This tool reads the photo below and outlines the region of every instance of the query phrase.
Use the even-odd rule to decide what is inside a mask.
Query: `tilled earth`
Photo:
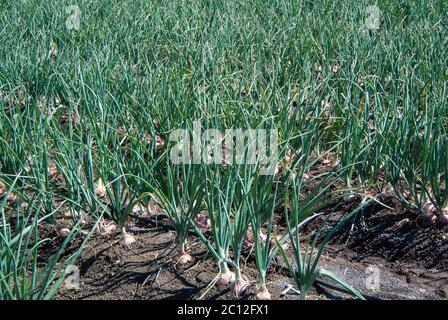
[[[431,227],[422,227],[418,219],[411,213],[398,210],[392,212],[388,209],[380,206],[375,206],[366,211],[362,218],[349,225],[328,245],[320,262],[321,266],[343,279],[371,299],[448,299],[448,243],[446,231]],[[108,236],[94,235],[78,261],[81,285],[79,290],[70,290],[61,285],[56,299],[234,299],[229,289],[209,285],[216,275],[217,269],[213,258],[208,254],[200,240],[194,236],[189,237],[190,250],[194,259],[191,264],[185,267],[176,265],[175,231],[134,220],[129,227],[134,233],[137,242],[129,248],[119,246],[117,234]],[[288,284],[294,285],[294,281],[289,275],[280,258],[275,257],[267,281],[273,299],[299,299],[292,291],[285,295],[281,295]],[[252,299],[257,284],[257,272],[253,255],[247,252],[242,261],[244,276],[254,285],[243,299]],[[343,299],[349,296],[317,284],[308,297],[310,299]],[[378,282],[380,287],[370,287],[366,284]]]

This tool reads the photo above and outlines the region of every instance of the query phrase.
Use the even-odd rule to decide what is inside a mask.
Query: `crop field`
[[[147,0],[1,0],[0,5],[0,300],[57,299],[240,299],[244,300],[413,299],[448,299],[448,2],[444,0],[344,1],[322,0],[173,0],[169,1]]]

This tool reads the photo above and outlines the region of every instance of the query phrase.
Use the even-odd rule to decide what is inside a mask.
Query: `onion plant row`
[[[172,1],[168,3],[136,0],[121,2],[78,0],[80,29],[67,28],[66,1],[31,0],[20,3],[4,0],[0,6],[0,182],[1,237],[0,298],[23,299],[51,298],[63,280],[65,266],[73,263],[78,254],[64,260],[61,252],[76,239],[81,238],[80,251],[91,232],[112,232],[114,222],[123,246],[137,241],[126,228],[135,207],[161,212],[175,231],[179,255],[176,263],[187,264],[193,259],[188,236],[194,232],[215,259],[217,276],[210,285],[231,286],[236,296],[242,296],[250,286],[241,263],[249,245],[258,273],[257,298],[270,299],[268,279],[277,257],[282,257],[303,298],[319,278],[362,299],[361,293],[319,266],[319,260],[333,233],[342,231],[345,223],[361,212],[363,207],[389,190],[407,208],[432,225],[448,225],[448,150],[447,129],[448,117],[447,2],[442,0],[389,2],[376,1],[381,14],[379,28],[369,28],[369,1],[269,1]],[[170,135],[179,128],[194,133],[194,122],[206,129],[261,129],[278,130],[278,162],[275,174],[261,175],[261,164],[172,164]],[[57,254],[44,267],[36,262],[46,238],[40,234],[42,226],[53,226],[64,238]],[[345,213],[329,233],[323,226],[332,214],[326,208],[340,202],[359,198],[363,199],[354,211]],[[312,220],[320,221],[318,229],[308,235],[302,228]],[[244,155],[247,149],[237,151]]]

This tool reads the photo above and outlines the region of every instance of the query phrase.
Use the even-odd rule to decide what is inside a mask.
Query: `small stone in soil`
[[[345,195],[343,198],[343,200],[347,203],[352,203],[357,200],[357,196],[353,194],[349,194],[351,195]]]

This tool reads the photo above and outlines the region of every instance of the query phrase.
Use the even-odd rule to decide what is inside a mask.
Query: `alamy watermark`
[[[369,5],[365,10],[366,15],[364,19],[361,27],[360,30],[363,34],[368,34],[370,30],[371,31],[376,31],[380,29],[382,12],[377,5]]]
[[[365,272],[368,276],[366,277],[365,284],[366,289],[374,291],[378,291],[380,288],[380,272],[379,268],[375,265],[370,265],[366,268]]]
[[[65,270],[65,273],[67,276],[64,282],[65,286],[66,289],[73,290],[79,290],[80,288],[80,271],[78,267],[74,265],[68,265]]]
[[[367,29],[372,30],[378,30],[380,27],[380,23],[381,13],[382,13],[378,6],[374,5],[369,5],[371,6],[368,6],[366,11],[368,15],[365,19],[364,21],[367,28]]]
[[[181,129],[174,130],[170,135],[170,142],[174,144],[171,148],[169,156],[172,163],[177,164],[220,164],[224,165],[231,164],[249,164],[258,165],[262,175],[273,175],[276,171],[278,160],[278,129],[228,129],[223,132],[217,129],[210,129],[202,130],[200,121],[193,121],[193,130]]]
[[[71,5],[67,7],[66,8],[66,13],[69,14],[65,22],[66,28],[69,30],[79,30],[80,28],[80,21],[81,11],[77,5]]]

